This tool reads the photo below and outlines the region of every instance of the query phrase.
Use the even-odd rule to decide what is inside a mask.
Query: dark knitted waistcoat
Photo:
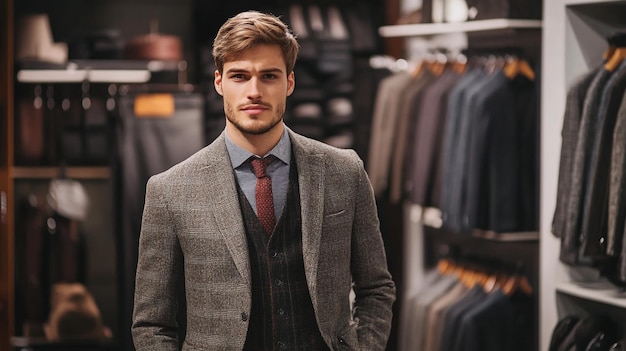
[[[244,350],[303,350],[311,351],[328,349],[319,331],[306,281],[303,261],[300,201],[296,165],[292,158],[289,185],[285,206],[274,230],[270,235],[264,229],[242,191],[238,190],[240,203],[245,226],[250,258],[252,287],[252,303],[249,326]]]

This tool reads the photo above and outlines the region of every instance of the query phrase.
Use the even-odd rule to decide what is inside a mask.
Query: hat
[[[21,17],[18,21],[15,46],[16,46],[16,61],[38,61],[62,64],[66,62],[68,49],[66,43],[56,43],[54,42],[47,14],[32,14]]]
[[[83,341],[88,340],[99,341],[103,341],[111,338],[111,330],[103,324],[99,310],[93,297],[83,284],[77,283],[58,283],[53,285],[51,296],[51,309],[48,320],[44,325],[44,329],[46,337],[49,341],[57,342],[64,341]]]

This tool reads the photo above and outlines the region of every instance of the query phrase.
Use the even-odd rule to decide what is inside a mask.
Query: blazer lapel
[[[203,176],[207,178],[205,190],[208,198],[213,200],[210,204],[215,215],[214,218],[220,231],[223,236],[231,255],[238,270],[249,286],[251,284],[249,258],[244,226],[237,194],[235,179],[225,143],[223,133],[209,146],[207,151],[208,157]]]
[[[325,170],[323,154],[311,151],[311,144],[303,145],[301,137],[295,134],[289,130],[298,171],[298,178],[301,201],[302,233],[303,256],[306,278],[313,304],[317,309],[317,273],[323,217],[324,170]]]

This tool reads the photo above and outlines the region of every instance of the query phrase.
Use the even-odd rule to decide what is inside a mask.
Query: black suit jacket
[[[517,151],[518,141],[516,137],[517,126],[514,109],[514,92],[508,78],[501,71],[496,73],[475,95],[475,108],[472,123],[469,127],[469,136],[466,151],[467,166],[465,170],[465,196],[463,206],[463,214],[466,222],[467,230],[476,228],[500,232],[515,231],[519,228],[518,219],[518,184]]]
[[[567,204],[569,200],[569,194],[571,186],[571,174],[573,167],[576,146],[585,97],[592,82],[598,71],[595,69],[579,78],[570,88],[567,94],[566,103],[561,134],[562,139],[559,166],[559,172],[557,186],[557,195],[555,208],[552,225],[552,233],[557,237],[563,237],[565,230],[566,215]]]
[[[565,229],[561,238],[560,260],[567,264],[590,264],[591,262],[580,255],[580,242],[585,239],[580,237],[582,224],[581,215],[584,202],[585,187],[588,179],[590,161],[588,156],[591,145],[592,132],[591,128],[600,108],[602,91],[611,75],[607,70],[601,69],[595,75],[586,95],[574,153],[574,157],[570,179],[571,183],[568,191],[565,218]]]
[[[589,151],[590,161],[589,175],[582,215],[582,234],[585,239],[583,243],[583,255],[604,261],[606,257],[607,233],[607,221],[608,211],[611,153],[613,145],[613,132],[617,115],[626,87],[626,61],[624,61],[612,75],[603,90],[601,103],[599,112],[594,120],[595,124],[592,137],[592,146]]]

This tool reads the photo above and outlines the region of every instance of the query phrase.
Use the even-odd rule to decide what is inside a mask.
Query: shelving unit
[[[443,227],[440,209],[419,206],[414,204],[405,204],[403,209],[405,237],[403,244],[405,252],[405,273],[403,278],[410,290],[419,286],[426,270],[434,265],[441,255],[447,255],[447,250],[461,249],[464,253],[474,257],[497,260],[504,260],[519,267],[528,277],[535,291],[539,291],[539,231],[508,233],[496,233],[491,231],[475,230],[469,233],[455,233]],[[452,50],[476,47],[503,47],[518,46],[524,48],[524,53],[540,62],[541,52],[539,39],[543,28],[543,20],[511,19],[490,19],[455,23],[432,23],[383,26],[379,28],[379,36],[386,38],[404,38],[407,42],[408,60],[412,59],[411,41],[422,42],[417,45],[436,48],[444,47]],[[534,318],[538,320],[538,311],[534,310]],[[540,342],[535,334],[536,345]],[[414,52],[419,53],[422,47]]]
[[[602,64],[602,54],[607,45],[606,39],[613,31],[626,29],[626,1],[614,0],[544,0],[544,17],[549,19],[544,25],[542,44],[543,48],[541,101],[541,169],[540,250],[540,312],[540,350],[548,350],[552,331],[559,319],[565,314],[583,311],[610,311],[612,316],[626,322],[626,295],[617,287],[612,285],[598,275],[589,274],[587,267],[573,267],[567,266],[559,261],[560,240],[552,235],[551,229],[556,200],[558,172],[561,144],[561,132],[568,88],[579,76]]]

